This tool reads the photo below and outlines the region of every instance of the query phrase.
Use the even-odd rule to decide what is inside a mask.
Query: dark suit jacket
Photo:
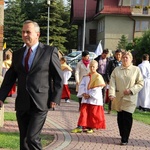
[[[42,110],[47,110],[50,106],[50,102],[55,102],[59,105],[61,96],[63,83],[62,82],[62,73],[58,56],[58,52],[56,48],[45,45],[41,43],[39,43],[35,57],[31,66],[30,71],[26,74],[25,68],[22,63],[25,49],[27,49],[25,47],[20,49],[20,50],[13,52],[12,65],[6,74],[0,90],[0,100],[4,101],[8,94],[11,88],[16,81],[17,79],[18,84],[17,95],[15,105],[15,109],[21,111],[28,110],[30,107],[30,102],[31,98],[38,109]]]

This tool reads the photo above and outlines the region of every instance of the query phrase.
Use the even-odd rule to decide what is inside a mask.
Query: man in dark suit
[[[0,89],[0,106],[2,106],[4,101],[15,82],[18,81],[17,98],[16,96],[15,107],[16,113],[20,135],[20,150],[42,150],[42,147],[39,136],[46,119],[47,113],[49,108],[55,105],[60,103],[60,99],[62,90],[62,72],[60,66],[60,62],[58,56],[58,52],[56,48],[45,45],[39,42],[40,30],[39,25],[35,22],[29,20],[24,22],[22,30],[22,37],[23,41],[26,45],[26,46],[17,51],[13,52],[12,63],[10,68],[7,72],[3,81],[2,85]]]

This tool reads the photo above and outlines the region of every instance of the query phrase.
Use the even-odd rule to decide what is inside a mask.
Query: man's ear
[[[40,37],[40,32],[39,33],[38,31],[37,36]]]

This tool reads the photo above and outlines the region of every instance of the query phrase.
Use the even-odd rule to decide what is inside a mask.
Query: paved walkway
[[[61,105],[57,107],[55,111],[50,110],[48,114],[48,116],[42,132],[45,133],[49,134],[53,134],[55,137],[54,141],[48,146],[43,150],[150,150],[150,125],[146,125],[142,123],[135,121],[134,120],[133,125],[131,133],[129,142],[127,146],[121,146],[119,145],[120,141],[120,138],[116,121],[116,115],[112,114],[106,114],[106,122],[107,128],[104,130],[95,130],[94,134],[80,133],[70,133],[71,129],[75,128],[79,114],[78,109],[78,103],[76,102],[71,101],[71,103],[66,103],[62,99]],[[9,121],[6,121],[3,130],[10,131],[10,132],[14,131],[18,131],[17,122],[13,123]],[[5,105],[5,111],[14,111],[14,98],[9,98],[9,103]]]

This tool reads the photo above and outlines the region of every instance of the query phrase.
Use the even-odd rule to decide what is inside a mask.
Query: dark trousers
[[[48,111],[41,111],[36,108],[34,108],[27,111],[17,111],[16,113],[18,124],[19,129],[20,133],[20,150],[42,150],[41,140],[39,136],[40,136],[41,131],[45,122],[47,114]]]
[[[117,115],[117,120],[120,134],[121,138],[121,142],[126,143],[124,142],[128,142],[129,137],[132,126],[133,120],[132,115],[133,114],[125,111],[120,111],[122,112],[118,112]]]
[[[82,98],[78,98],[79,106],[79,111],[80,111]]]
[[[111,111],[112,100],[111,102],[111,99],[108,103],[108,110]]]

